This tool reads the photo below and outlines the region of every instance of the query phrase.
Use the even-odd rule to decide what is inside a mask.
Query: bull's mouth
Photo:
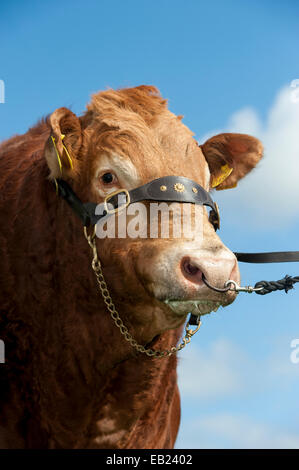
[[[163,302],[171,308],[174,313],[178,315],[184,315],[190,313],[194,315],[204,315],[212,312],[216,312],[223,302],[218,301],[200,299],[202,300],[171,300],[167,299]]]

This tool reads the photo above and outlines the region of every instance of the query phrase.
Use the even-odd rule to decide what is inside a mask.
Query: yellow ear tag
[[[213,188],[217,187],[218,186],[232,173],[233,169],[234,168],[231,168],[226,164],[221,167],[221,174],[217,177],[213,178],[213,180],[211,186]]]
[[[237,183],[233,184],[230,186],[224,188],[220,188],[216,187],[216,191],[226,190],[228,189],[232,189],[237,187]]]
[[[52,135],[51,137],[53,144],[57,157],[58,162],[60,170],[61,175],[62,173],[62,166],[60,156],[56,146],[55,139]]]
[[[73,169],[73,163],[68,151],[66,147],[63,143],[63,141],[62,143],[63,147],[63,148],[65,151],[69,161],[71,169]],[[65,137],[65,135],[63,134],[61,134],[61,140],[64,141],[63,140]]]

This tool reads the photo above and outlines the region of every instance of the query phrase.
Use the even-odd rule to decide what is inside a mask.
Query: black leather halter
[[[207,206],[211,208],[210,216],[210,220],[216,231],[220,226],[220,218],[217,204],[212,199],[209,193],[201,186],[197,183],[187,178],[180,176],[167,176],[153,180],[146,184],[131,190],[121,189],[108,195],[103,203],[99,204],[89,202],[83,203],[65,181],[61,179],[54,180],[57,187],[58,194],[64,198],[86,227],[96,224],[103,217],[110,215],[127,206],[133,203],[144,201],[173,202],[198,204]]]
[[[67,182],[61,179],[54,180],[57,192],[62,198],[64,198],[86,227],[94,225],[102,218],[115,212],[123,207],[127,207],[131,203],[147,200],[162,202],[181,202],[205,205],[211,208],[209,219],[216,230],[220,228],[220,218],[217,204],[212,199],[209,193],[202,187],[190,179],[180,176],[168,176],[156,179],[144,185],[131,190],[122,189],[114,193],[108,195],[103,203],[99,204],[89,202],[83,203],[74,192]],[[234,252],[239,262],[254,263],[264,263],[295,262],[299,262],[299,251],[285,251],[281,252],[244,253],[238,252]]]
[[[209,193],[201,186],[188,178],[172,176],[167,176],[153,180],[146,184],[129,191],[125,189],[120,190],[108,195],[103,203],[99,204],[89,202],[83,203],[65,181],[61,179],[54,180],[57,193],[64,198],[86,227],[94,225],[104,217],[108,216],[128,206],[133,203],[146,200],[164,202],[184,202],[203,205],[207,206],[211,208],[209,219],[216,231],[220,226],[220,218],[217,204],[212,199]],[[250,263],[263,263],[299,261],[299,251],[290,251],[288,252],[248,253],[233,252],[238,260],[238,261]],[[262,289],[258,288],[255,292],[263,295],[270,292],[277,290],[285,289],[285,292],[292,288],[294,283],[299,281],[299,277],[292,278],[288,276],[281,280],[276,282],[261,281],[254,286],[257,287],[262,286]],[[198,325],[201,317],[190,314],[189,325]],[[220,290],[204,281],[208,287],[214,290]]]

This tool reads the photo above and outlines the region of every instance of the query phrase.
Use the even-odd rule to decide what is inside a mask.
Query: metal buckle
[[[234,280],[229,280],[225,282],[225,288],[231,285],[234,287],[229,287],[229,289],[238,293],[241,292],[245,292],[249,293],[258,292],[264,289],[263,288],[263,287],[244,286],[239,286]]]
[[[126,208],[130,203],[130,195],[127,189],[119,189],[107,195],[104,200],[104,208],[107,214],[113,214],[117,212]],[[115,196],[122,193],[124,193],[126,196],[126,200],[125,204],[113,209],[109,209],[108,206],[109,200],[113,198]]]

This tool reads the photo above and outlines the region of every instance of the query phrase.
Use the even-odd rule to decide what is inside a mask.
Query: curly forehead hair
[[[93,94],[91,101],[87,106],[87,112],[85,116],[88,126],[94,119],[98,119],[104,116],[116,119],[121,113],[126,112],[129,114],[133,113],[141,117],[148,126],[151,126],[155,121],[167,108],[167,100],[162,98],[158,89],[153,86],[142,85],[134,88],[125,88],[117,90],[108,89],[108,90]]]

